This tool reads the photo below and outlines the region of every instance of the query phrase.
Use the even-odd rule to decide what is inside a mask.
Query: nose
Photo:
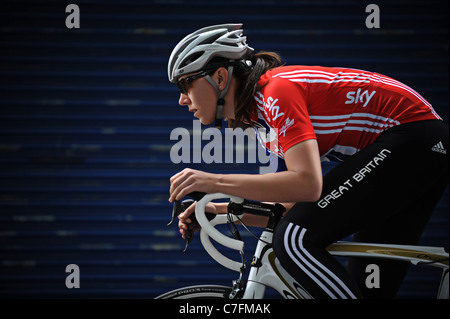
[[[191,102],[187,94],[181,93],[180,92],[179,105],[182,106],[188,106]]]

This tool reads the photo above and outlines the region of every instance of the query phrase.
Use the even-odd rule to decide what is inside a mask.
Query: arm
[[[242,174],[212,174],[190,169],[186,169],[171,178],[170,196],[169,201],[171,202],[176,199],[180,199],[192,191],[200,191],[210,193],[222,192],[223,193],[259,201],[280,202],[302,202],[315,201],[320,197],[322,186],[322,175],[320,161],[320,157],[316,140],[310,139],[297,144],[286,151],[285,156],[287,171],[260,175]]]
[[[291,147],[285,154],[285,160],[288,171],[261,175],[237,174],[214,174],[188,169],[182,171],[171,178],[170,196],[169,201],[182,198],[191,192],[198,191],[209,193],[221,192],[227,194],[260,201],[271,202],[279,202],[288,203],[284,206],[289,210],[296,202],[315,201],[320,197],[322,188],[322,176],[319,151],[316,140],[308,140]],[[267,223],[267,218],[253,215],[244,215],[243,222],[248,225],[258,227],[265,227]],[[195,210],[193,206],[180,215],[179,229],[183,236],[187,227],[186,223],[190,223],[189,215]],[[226,204],[217,204],[211,204],[210,211],[218,214],[226,213]]]

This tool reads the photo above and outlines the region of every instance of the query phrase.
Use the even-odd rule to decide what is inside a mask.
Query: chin
[[[213,123],[214,122],[214,118],[213,120],[206,120],[203,118],[199,118],[200,122],[204,125],[209,125]]]

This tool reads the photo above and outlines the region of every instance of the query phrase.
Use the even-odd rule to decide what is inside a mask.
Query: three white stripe
[[[316,70],[298,70],[294,71],[279,73],[273,77],[280,77],[288,79],[293,82],[322,83],[326,83],[328,84],[340,82],[352,82],[369,83],[372,81],[378,82],[405,90],[413,95],[430,108],[431,112],[435,115],[437,119],[441,119],[437,113],[434,110],[431,104],[427,101],[418,93],[413,89],[406,85],[396,80],[378,74],[359,72],[342,72],[335,73]]]
[[[339,133],[344,130],[363,131],[378,133],[380,133],[389,128],[401,123],[393,119],[369,113],[352,113],[354,114],[349,114],[337,116],[309,116],[316,134],[328,134]],[[345,120],[350,118],[354,118],[346,121],[331,121],[334,120]],[[359,125],[365,125],[363,126],[357,126]],[[327,129],[322,129],[326,127]]]
[[[343,298],[356,299],[356,297],[348,287],[338,277],[315,258],[307,251],[303,245],[303,239],[307,230],[297,225],[290,223],[286,231],[284,238],[284,245],[286,250],[290,257],[303,272],[309,277],[332,299]],[[296,239],[298,235],[298,241]]]

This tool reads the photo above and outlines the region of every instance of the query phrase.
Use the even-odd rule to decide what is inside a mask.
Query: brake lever
[[[171,221],[167,224],[167,226],[171,226],[177,217],[196,201],[189,199],[183,201],[175,200],[173,206]],[[187,225],[188,227],[185,232],[186,245],[183,251],[184,252],[186,252],[189,244],[192,241],[193,237],[193,233],[191,229],[189,228],[191,223]],[[197,222],[196,221],[195,217],[195,213],[189,217],[193,223]]]
[[[188,217],[191,219],[191,223],[188,223],[185,232],[185,239],[186,243],[183,252],[184,253],[186,252],[190,243],[193,239],[194,237],[194,233],[190,226],[193,224],[198,224],[197,220],[195,216],[195,212]],[[191,202],[186,208],[190,206],[194,201]],[[186,201],[190,201],[192,200],[188,200]]]
[[[177,217],[195,202],[193,199],[188,199],[183,201],[175,200],[173,206],[171,221],[166,226],[171,226]],[[191,218],[191,223],[187,224],[187,228],[185,231],[185,236],[186,244],[183,253],[187,251],[188,246],[193,239],[194,238],[194,234],[190,226],[193,224],[198,224],[197,220],[194,213],[189,216],[190,220]],[[201,199],[205,194],[200,192],[193,192],[188,195],[197,201]],[[206,213],[206,217],[210,222],[216,215],[211,213]]]
[[[171,219],[167,226],[171,226],[175,220],[178,215],[180,214],[188,207],[193,203],[193,201],[183,209],[182,204],[182,203],[187,202],[192,200],[186,200],[182,202],[178,201],[180,200],[175,200],[173,204],[173,207]],[[206,193],[194,191],[187,195],[187,196],[192,198],[196,201],[199,201]]]
[[[183,201],[175,200],[173,204],[173,208],[170,222],[167,225],[168,227],[172,225],[176,218],[183,212],[193,203],[194,203],[194,200],[185,200]]]

